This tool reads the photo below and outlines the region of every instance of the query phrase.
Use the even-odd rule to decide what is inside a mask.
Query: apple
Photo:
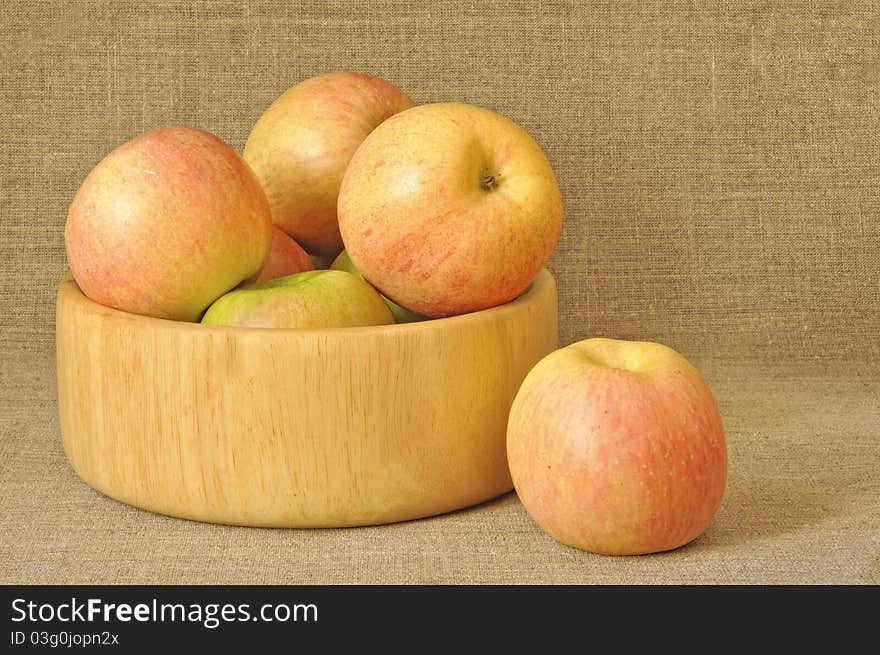
[[[721,503],[726,481],[727,457],[722,421],[712,395],[700,373],[679,352],[657,343],[596,338],[580,341],[547,355],[529,372],[516,395],[510,412],[507,435],[508,461],[515,489],[528,513],[540,527],[561,543],[596,553],[612,555],[643,554],[674,549],[691,541],[705,530]]]
[[[427,319],[427,317],[417,314],[399,305],[393,301],[383,296],[383,298],[388,305],[397,324],[422,321]],[[343,250],[329,268],[335,270],[342,270],[356,275],[362,279],[364,279],[360,272],[356,268],[348,255],[347,251]]]
[[[65,230],[66,251],[71,272],[84,294],[100,304],[134,313],[173,320],[196,321],[215,299],[243,281],[255,279],[268,255],[271,242],[271,218],[268,202],[257,178],[233,148],[214,135],[195,128],[176,126],[151,130],[116,148],[97,164],[81,184],[69,208]]]
[[[552,252],[561,232],[562,200],[551,165],[537,143],[517,124],[488,109],[460,103],[439,103],[417,106],[391,117],[374,130],[357,150],[346,171],[339,194],[338,217],[343,241],[355,266],[383,295],[419,314],[436,317],[466,313],[507,303],[526,289]]]
[[[222,296],[209,307],[202,320],[202,324],[270,328],[319,328],[350,327],[393,324],[394,320],[389,308],[375,289],[359,277],[343,271],[318,270],[304,272],[260,283],[245,285]]]
[[[383,79],[355,72],[333,72],[308,79],[289,89],[274,101],[254,125],[243,151],[244,158],[252,167],[266,190],[274,222],[313,255],[335,257],[343,248],[336,215],[338,190],[345,170],[354,152],[372,130],[389,117],[416,104],[403,91]]]
[[[257,278],[255,282],[262,282],[298,273],[312,270],[316,268],[312,259],[298,243],[278,228],[273,226],[270,252],[267,260]]]

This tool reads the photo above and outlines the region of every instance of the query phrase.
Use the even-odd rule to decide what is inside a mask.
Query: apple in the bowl
[[[388,305],[395,319],[395,322],[401,324],[422,321],[428,318],[411,311],[399,305],[386,297],[382,296]],[[362,275],[356,268],[348,255],[347,251],[343,250],[330,266],[331,270],[342,270],[358,276],[363,279]]]
[[[71,272],[84,295],[101,304],[132,313],[174,320],[196,321],[216,298],[242,282],[256,278],[268,255],[271,241],[271,217],[265,194],[252,171],[231,146],[208,132],[188,127],[167,127],[149,131],[116,148],[94,167],[79,188],[69,208],[65,231],[66,252]]]
[[[272,231],[272,241],[269,255],[256,280],[259,283],[302,272],[314,270],[316,267],[313,260],[297,242],[274,225]]]
[[[389,82],[374,76],[353,72],[332,72],[307,79],[289,89],[275,100],[257,120],[243,149],[243,157],[252,167],[266,190],[274,222],[312,255],[334,257],[344,248],[337,221],[337,197],[344,171],[355,151],[371,131],[387,118],[416,104],[404,92]]]
[[[355,266],[383,295],[417,313],[433,317],[456,315],[504,304],[521,294],[548,259],[558,239],[562,221],[562,197],[549,160],[528,133],[513,122],[488,109],[460,103],[439,103],[418,106],[394,115],[376,128],[356,151],[344,175],[338,200],[338,220],[344,244]]]
[[[507,437],[508,461],[516,492],[533,520],[560,543],[606,555],[645,554],[673,549],[692,541],[707,528],[722,500],[727,474],[727,452],[722,422],[714,398],[698,370],[676,351],[658,343],[595,338],[577,342],[547,355],[528,373],[514,400],[509,417]]]
[[[259,283],[245,285],[218,298],[205,313],[201,323],[208,325],[271,328],[326,328],[386,325],[393,324],[394,320],[387,305],[375,289],[361,278],[343,271],[314,270]]]

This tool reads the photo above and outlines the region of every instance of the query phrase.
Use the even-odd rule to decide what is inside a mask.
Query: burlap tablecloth
[[[0,582],[41,583],[879,583],[880,574],[880,391],[876,371],[880,360],[880,7],[875,3],[591,3],[507,1],[503,3],[280,2],[238,3],[21,2],[0,6],[0,154],[1,365],[0,370]],[[260,112],[283,90],[308,76],[335,69],[354,69],[386,77],[421,102],[456,100],[491,107],[521,124],[542,144],[557,172],[566,207],[563,236],[548,266],[558,280],[561,344],[596,335],[658,340],[678,349],[702,369],[717,398],[727,430],[731,471],[724,502],[709,530],[691,545],[671,553],[634,558],[605,558],[560,546],[533,524],[514,495],[441,517],[376,528],[310,531],[231,528],[165,518],[121,505],[91,490],[69,469],[60,446],[54,380],[54,292],[66,268],[63,233],[66,209],[80,180],[107,151],[144,130],[171,123],[208,128],[239,149]]]

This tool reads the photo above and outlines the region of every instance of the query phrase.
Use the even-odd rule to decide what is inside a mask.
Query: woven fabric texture
[[[160,516],[112,501],[84,484],[69,467],[59,444],[51,359],[38,366],[13,358],[1,374],[0,403],[6,409],[0,429],[0,495],[5,525],[0,537],[0,581],[21,583],[322,584],[880,584],[880,482],[877,434],[880,417],[874,367],[833,364],[831,370],[787,364],[698,361],[718,400],[727,434],[730,474],[722,506],[706,532],[691,544],[669,553],[629,558],[594,555],[558,544],[533,523],[513,493],[477,507],[427,519],[385,526],[330,530],[256,529],[205,524]]]
[[[879,582],[880,388],[874,372],[880,359],[880,7],[876,2],[790,3],[470,2],[36,2],[0,4],[0,311],[0,431],[0,506],[6,525],[0,536],[0,582]],[[565,204],[564,232],[548,265],[559,286],[560,344],[598,335],[665,342],[700,364],[714,390],[728,429],[732,473],[725,501],[711,529],[690,547],[664,556],[623,559],[600,558],[559,546],[536,527],[513,495],[462,513],[394,526],[344,531],[247,530],[176,521],[125,507],[94,493],[67,468],[60,443],[54,392],[54,293],[66,269],[63,230],[67,208],[83,176],[113,147],[148,129],[171,124],[195,125],[213,132],[240,150],[254,122],[276,96],[309,75],[344,69],[372,73],[394,82],[420,103],[453,100],[490,107],[519,123],[542,145],[556,171]]]

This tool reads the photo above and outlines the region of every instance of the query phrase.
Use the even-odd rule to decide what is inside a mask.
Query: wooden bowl
[[[513,397],[531,366],[557,347],[556,285],[551,275],[543,269],[523,295],[506,305],[457,317],[381,327],[321,329],[272,329],[217,327],[143,317],[102,306],[85,297],[70,277],[58,287],[56,327],[59,409],[63,446],[73,468],[90,486],[122,502],[168,515],[211,522],[256,526],[319,527],[378,524],[429,516],[485,501],[512,489],[505,449],[506,424]]]

